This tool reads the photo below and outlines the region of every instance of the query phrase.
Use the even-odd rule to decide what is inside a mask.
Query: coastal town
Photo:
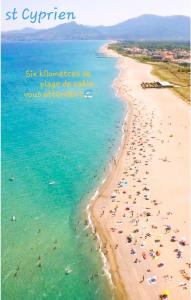
[[[116,51],[120,54],[134,58],[144,62],[156,62],[176,64],[182,66],[189,68],[191,55],[190,47],[189,42],[176,42],[154,41],[119,41],[121,42],[111,43],[110,48]]]
[[[180,48],[175,48],[171,50],[165,49],[167,48],[155,49],[144,48],[134,47],[125,47],[124,50],[126,54],[134,56],[147,56],[152,61],[168,62],[182,64],[189,64],[190,62],[191,54],[189,50]]]

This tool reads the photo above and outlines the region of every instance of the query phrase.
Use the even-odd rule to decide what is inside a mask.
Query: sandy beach
[[[108,260],[116,297],[117,299],[140,300],[154,300],[159,299],[186,300],[190,299],[189,288],[190,281],[189,232],[189,154],[189,106],[169,89],[142,89],[140,85],[142,81],[153,81],[158,79],[151,74],[152,66],[138,62],[130,58],[121,56],[104,46],[101,51],[106,55],[118,57],[119,76],[113,83],[117,95],[128,103],[128,118],[124,126],[124,138],[118,159],[114,161],[112,170],[107,179],[100,189],[98,195],[91,205],[91,217],[97,232],[102,240],[102,250]],[[169,296],[161,298],[161,294]]]

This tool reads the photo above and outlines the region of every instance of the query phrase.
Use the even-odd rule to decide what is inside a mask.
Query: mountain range
[[[149,40],[188,41],[190,37],[190,17],[180,15],[170,16],[160,16],[147,14],[134,18],[128,20],[112,26],[90,26],[78,24],[74,22],[65,23],[48,29],[39,29],[25,28],[21,30],[2,32],[2,41],[49,41],[56,40],[54,41],[69,40],[98,40],[102,39],[105,40],[109,39],[122,40]]]

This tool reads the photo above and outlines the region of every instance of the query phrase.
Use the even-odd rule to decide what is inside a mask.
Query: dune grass
[[[158,77],[162,80],[167,81],[175,85],[172,89],[184,100],[188,102],[190,102],[190,68],[188,67],[180,66],[175,64],[167,63],[152,63],[153,68],[152,73]]]

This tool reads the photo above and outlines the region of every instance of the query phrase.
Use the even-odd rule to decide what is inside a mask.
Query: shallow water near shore
[[[2,169],[3,173],[2,188],[2,299],[48,299],[109,300],[112,296],[112,291],[106,276],[103,272],[102,261],[99,253],[96,249],[96,243],[84,222],[86,218],[84,210],[88,200],[102,181],[110,160],[117,150],[121,139],[121,129],[126,109],[126,104],[116,97],[111,85],[117,75],[116,62],[115,58],[97,58],[96,53],[104,41],[71,41],[69,42],[41,43],[8,43],[2,45]],[[22,96],[26,88],[26,82],[24,78],[25,70],[48,69],[54,71],[66,70],[77,71],[92,71],[92,79],[95,83],[93,90],[93,98],[87,101],[77,99],[73,100],[59,99],[27,99]],[[73,271],[69,275],[65,275],[65,269],[69,265]],[[35,89],[35,81],[31,81],[30,86]],[[11,221],[11,216],[16,216],[16,221]],[[8,180],[14,175],[14,181]]]

